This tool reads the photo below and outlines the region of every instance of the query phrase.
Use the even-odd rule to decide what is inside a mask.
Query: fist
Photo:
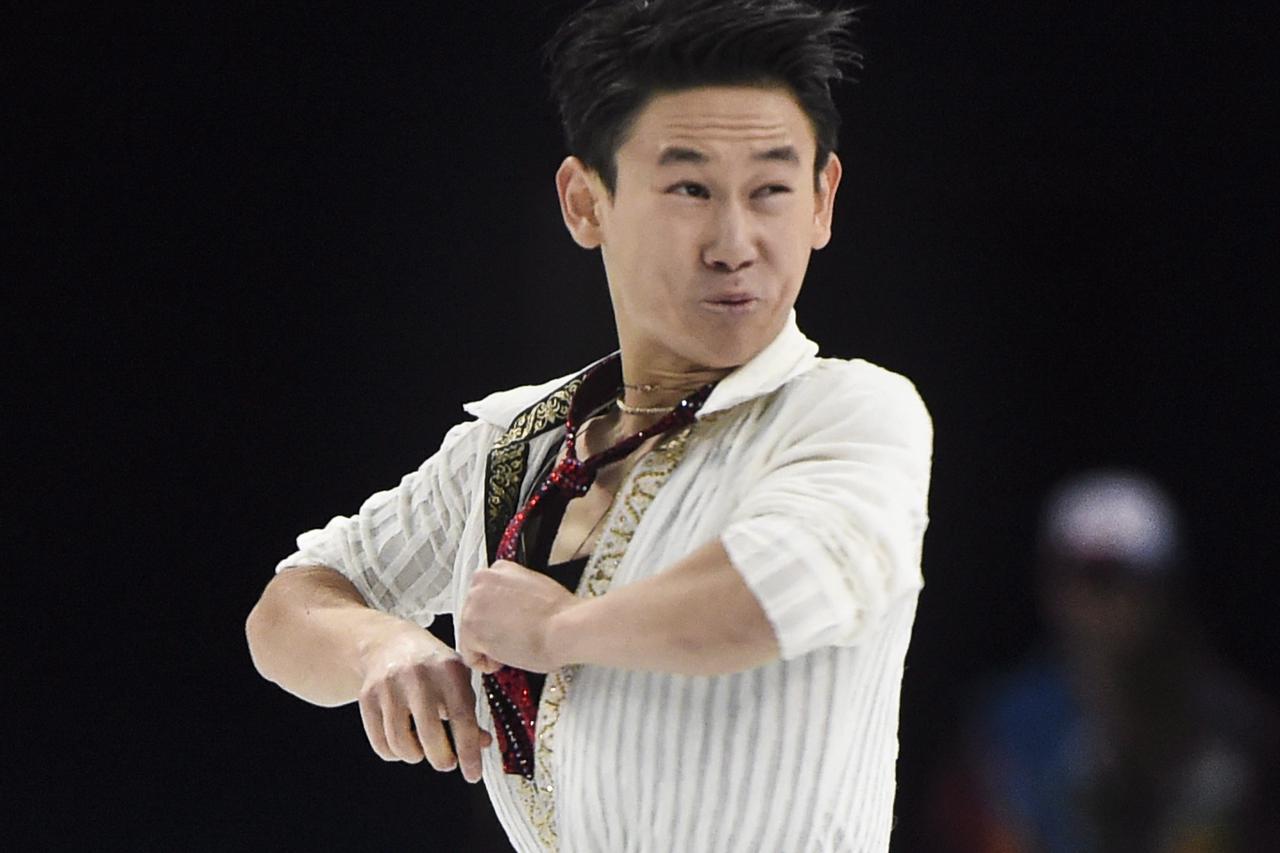
[[[481,750],[492,743],[491,735],[479,728],[475,716],[475,697],[468,669],[460,656],[416,625],[412,629],[384,639],[371,652],[359,698],[359,707],[365,731],[373,750],[385,760],[418,763],[425,758],[437,771],[449,771],[460,765],[465,780],[476,783],[481,777]],[[448,721],[454,747],[444,729],[444,721]]]
[[[503,664],[535,672],[548,672],[569,662],[560,659],[554,644],[552,628],[555,618],[579,601],[576,597],[552,578],[509,561],[500,561],[475,573],[458,620],[458,649],[467,665],[486,672],[494,671]]]

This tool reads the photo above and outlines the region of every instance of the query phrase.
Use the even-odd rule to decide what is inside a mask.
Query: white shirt
[[[619,492],[577,594],[597,594],[654,575],[717,536],[773,625],[782,659],[741,673],[703,678],[580,665],[549,675],[539,711],[535,782],[503,773],[496,745],[483,752],[484,777],[492,803],[518,851],[726,851],[887,851],[892,821],[902,668],[922,580],[920,565],[931,457],[932,427],[926,409],[909,380],[862,360],[817,359],[817,347],[797,329],[793,317],[767,349],[718,383],[692,426],[640,460]],[[460,610],[474,571],[486,565],[486,501],[508,488],[507,505],[529,494],[538,464],[559,447],[569,377],[497,393],[464,408],[477,419],[450,429],[440,450],[393,489],[371,496],[356,513],[298,537],[298,550],[278,566],[327,565],[347,576],[371,605],[426,626],[436,614]],[[510,440],[523,430],[529,463],[511,464],[525,443]],[[492,722],[482,697],[476,715],[485,728]]]

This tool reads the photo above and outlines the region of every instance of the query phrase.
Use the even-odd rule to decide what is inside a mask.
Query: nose
[[[735,272],[750,266],[756,261],[757,249],[753,236],[751,221],[746,211],[737,203],[729,202],[719,206],[715,213],[710,238],[704,247],[702,255],[703,263],[708,267],[719,272]]]

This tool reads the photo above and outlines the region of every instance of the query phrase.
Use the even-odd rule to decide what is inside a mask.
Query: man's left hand
[[[566,663],[557,659],[549,642],[550,626],[553,617],[579,600],[574,595],[552,578],[509,561],[499,560],[487,569],[481,569],[473,576],[469,592],[459,615],[457,630],[458,650],[468,666],[486,673],[494,672],[503,664],[535,672],[548,672]]]

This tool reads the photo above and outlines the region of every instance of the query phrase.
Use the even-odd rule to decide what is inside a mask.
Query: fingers
[[[432,753],[426,750],[425,745],[432,740],[430,731],[431,721],[417,708],[421,701],[404,701],[404,697],[391,695],[389,690],[384,696],[383,719],[388,742],[399,759],[411,764],[420,763],[425,756],[436,769],[452,769],[452,765],[445,767],[440,766],[438,752],[433,759]]]
[[[359,699],[359,709],[366,736],[375,753],[385,761],[393,761],[397,759],[387,741],[381,708],[380,698],[375,694],[368,692],[363,692]]]
[[[445,772],[453,770],[457,765],[457,759],[442,722],[443,717],[438,703],[428,701],[425,691],[419,690],[412,703],[418,748],[435,770]]]
[[[460,646],[459,653],[463,662],[468,668],[475,669],[479,669],[479,664],[488,659],[482,654]]]
[[[491,674],[498,671],[502,666],[502,664],[482,653],[467,650],[460,652],[463,662],[468,668],[476,670],[485,674]]]
[[[485,654],[473,648],[466,626],[464,616],[464,621],[459,627],[457,634],[457,649],[463,663],[469,668],[487,674],[492,674],[501,668],[502,664]]]
[[[459,766],[467,782],[479,782],[482,772],[481,751],[493,744],[493,736],[479,727],[476,718],[476,697],[471,684],[472,673],[459,656],[451,654],[407,666],[394,667],[381,677],[367,683],[359,698],[359,706],[365,733],[374,752],[384,760],[418,764],[425,758],[436,771],[449,771]],[[477,652],[475,660],[488,671],[496,670],[500,664]]]
[[[448,720],[463,777],[470,783],[478,782],[481,777],[481,750],[492,743],[492,736],[480,728],[475,717],[475,696],[467,677],[450,679],[445,688],[445,707],[442,711]]]
[[[375,753],[385,761],[402,761],[413,764],[420,763],[424,757],[431,758],[424,747],[424,741],[436,743],[430,730],[432,725],[439,730],[439,722],[431,719],[425,711],[426,702],[409,702],[401,695],[402,691],[394,682],[384,682],[372,686],[360,695],[359,706],[366,735]],[[436,769],[452,769],[453,763],[445,759],[446,767]],[[415,710],[415,703],[423,710]],[[441,758],[437,749],[437,759]]]

